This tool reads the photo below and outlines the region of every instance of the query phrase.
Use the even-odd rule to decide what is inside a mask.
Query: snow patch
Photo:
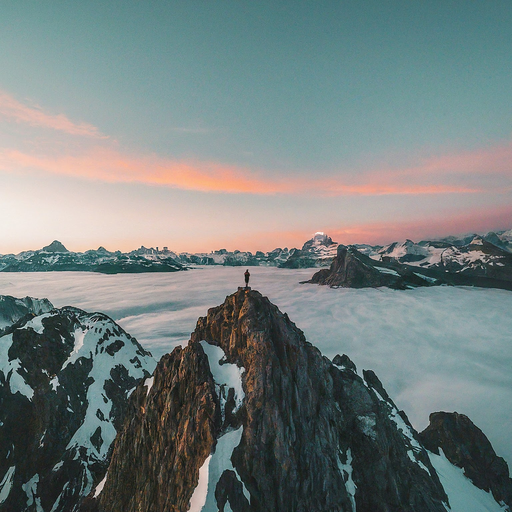
[[[21,362],[19,359],[9,360],[8,352],[13,343],[12,334],[10,334],[0,337],[0,370],[4,375],[6,382],[8,382],[10,387],[11,393],[14,394],[18,392],[26,397],[31,401],[35,391],[27,384],[22,376],[17,372],[21,367]]]
[[[490,493],[476,487],[472,483],[464,474],[462,469],[451,464],[446,457],[440,448],[440,456],[430,452],[427,452],[431,462],[437,473],[449,500],[450,508],[446,507],[450,512],[503,512],[509,509],[507,506],[498,504]]]
[[[44,512],[42,507],[40,498],[37,493],[37,488],[39,481],[39,475],[35,474],[29,481],[22,485],[22,489],[25,493],[27,497],[27,501],[26,504],[28,508],[35,504],[35,508],[36,512]]]
[[[415,275],[421,278],[430,283],[436,283],[437,281],[437,279],[427,276],[424,275],[419,273],[414,272]]]
[[[44,327],[42,321],[43,319],[48,318],[55,315],[51,312],[48,313],[45,313],[35,317],[27,322],[21,329],[26,329],[30,328],[36,332],[38,334],[42,334],[44,331]]]
[[[154,376],[147,378],[144,383],[144,387],[145,385],[147,388],[147,395],[145,396],[148,396],[151,389],[154,383]]]
[[[198,484],[192,496],[189,512],[217,512],[218,509],[215,497],[215,489],[218,482],[225,470],[230,470],[236,473],[238,479],[242,482],[244,494],[249,501],[250,496],[240,478],[239,474],[233,466],[231,459],[234,449],[239,445],[243,431],[243,427],[239,427],[237,430],[231,431],[225,434],[217,440],[214,453],[210,455],[200,469],[199,480]]]
[[[55,376],[49,383],[52,388],[53,391],[55,392],[59,386],[60,384],[59,380],[57,376]]]
[[[400,277],[400,274],[394,270],[382,267],[375,266],[376,269],[380,272],[386,274],[388,274]]]
[[[87,332],[80,328],[76,328],[74,334],[74,347],[67,360],[63,363],[62,370],[63,370],[70,364],[74,363],[78,358],[81,355],[80,352],[84,345],[84,340]]]
[[[108,472],[107,472],[102,480],[97,486],[94,493],[93,497],[96,498],[99,496],[103,489],[107,479],[107,476]]]
[[[201,512],[206,502],[208,492],[209,478],[209,466],[212,456],[213,455],[209,455],[199,470],[199,478],[198,483],[194,491],[190,501],[189,512]]]
[[[221,347],[208,344],[204,339],[200,343],[209,360],[209,364],[216,386],[216,390],[220,400],[223,421],[225,416],[225,405],[227,398],[229,389],[233,387],[234,391],[235,408],[233,412],[236,413],[241,406],[245,396],[242,385],[242,378],[245,368],[239,367],[235,364],[225,362],[227,357]]]
[[[15,471],[15,466],[11,466],[7,471],[4,476],[0,484],[0,504],[4,503],[8,497],[10,493],[12,485],[14,475]]]
[[[353,469],[352,465],[353,459],[350,447],[346,453],[346,462],[344,463],[341,462],[341,450],[338,454],[338,467],[341,475],[345,484],[345,487],[350,499],[352,506],[352,512],[356,512],[356,508],[355,495],[357,487],[352,477]]]

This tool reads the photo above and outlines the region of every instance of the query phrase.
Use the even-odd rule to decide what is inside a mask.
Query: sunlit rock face
[[[188,345],[162,357],[151,380],[140,385],[130,398],[130,409],[122,431],[118,435],[104,487],[91,493],[87,510],[116,511],[228,511],[239,512],[276,510],[283,511],[445,511],[450,501],[442,475],[438,474],[431,462],[432,453],[427,451],[403,411],[399,411],[373,371],[366,371],[360,376],[351,360],[345,355],[329,360],[307,341],[292,321],[257,291],[240,290],[200,319]],[[494,504],[489,510],[504,510],[485,491],[478,489],[468,480],[468,485]],[[467,479],[457,473],[456,478]]]
[[[111,444],[124,418],[128,395],[141,380],[149,376],[155,365],[153,358],[129,335],[108,317],[98,313],[92,314],[70,307],[59,309],[49,308],[46,300],[36,302],[32,300],[28,304],[34,312],[46,311],[39,315],[29,314],[0,331],[0,511],[68,512],[78,510],[82,500],[103,477],[108,465]],[[9,306],[11,301],[4,301]]]

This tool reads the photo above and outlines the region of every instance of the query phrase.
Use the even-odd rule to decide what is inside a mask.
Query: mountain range
[[[111,252],[102,247],[82,253],[68,251],[61,242],[55,241],[39,250],[0,256],[0,272],[87,271],[111,274],[121,273],[168,272],[187,270],[201,265],[246,266],[275,266],[281,268],[322,268],[309,282],[345,287],[382,286],[401,288],[447,284],[492,287],[512,289],[512,230],[488,233],[482,236],[473,234],[463,237],[449,237],[439,240],[415,242],[410,240],[400,243],[396,242],[385,246],[358,244],[346,247],[333,241],[328,235],[320,232],[304,243],[301,249],[278,248],[266,253],[219,250],[211,253],[173,253],[166,246],[162,250],[142,247],[129,253]],[[346,276],[346,265],[349,260],[358,264],[350,272],[356,271],[357,278]]]

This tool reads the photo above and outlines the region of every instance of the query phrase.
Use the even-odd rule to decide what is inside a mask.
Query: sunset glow
[[[298,246],[320,229],[341,243],[376,243],[512,227],[512,114],[507,92],[511,88],[507,52],[497,35],[511,32],[500,9],[485,14],[494,18],[493,29],[482,25],[480,8],[447,8],[442,20],[435,9],[413,8],[406,12],[374,5],[277,8],[269,6],[207,6],[193,14],[187,7],[162,4],[159,16],[138,4],[115,13],[103,8],[94,13],[85,6],[22,11],[25,22],[19,33],[4,31],[14,52],[0,57],[3,68],[12,70],[0,83],[0,213],[11,222],[0,225],[0,254],[28,249],[58,238],[77,251],[102,245],[127,251],[143,244],[185,251],[209,251],[223,246],[244,250],[270,250],[277,246]],[[375,26],[370,31],[367,14],[375,11]],[[453,26],[464,18],[464,31]],[[135,17],[138,29],[130,31]]]

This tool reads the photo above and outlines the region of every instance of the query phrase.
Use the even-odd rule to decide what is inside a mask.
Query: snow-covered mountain
[[[50,245],[35,251],[26,251],[16,255],[8,255],[0,256],[0,272],[32,272],[55,271],[91,271],[109,274],[120,273],[165,272],[171,272],[185,270],[184,266],[171,257],[169,253],[157,253],[153,250],[144,250],[144,248],[129,253],[111,252],[101,247],[96,250],[90,250],[83,253],[77,253],[69,251],[58,241],[54,241]]]
[[[105,512],[174,511],[209,512],[311,511],[374,512],[394,511],[411,512],[505,512],[512,506],[512,484],[505,461],[496,455],[485,435],[465,416],[455,413],[432,413],[429,427],[420,434],[412,428],[405,413],[398,409],[373,371],[360,373],[347,355],[337,356],[331,362],[309,343],[291,320],[259,292],[241,289],[200,319],[187,347],[179,347],[161,359],[150,382],[141,383],[130,398],[132,407],[116,440],[106,480],[90,494],[87,510]]]
[[[444,242],[432,242],[416,244],[409,240],[401,244],[395,243],[373,252],[362,253],[354,246],[338,245],[337,254],[329,269],[319,270],[308,282],[328,285],[332,287],[350,287],[354,288],[387,286],[398,289],[404,289],[412,287],[441,285],[445,284],[500,288],[512,290],[512,254],[476,235],[468,244],[460,246],[449,245]]]
[[[78,510],[82,500],[104,477],[110,455],[110,447],[125,416],[129,395],[138,384],[152,373],[156,363],[150,354],[110,318],[100,313],[91,314],[73,307],[53,309],[48,301],[27,298],[13,300],[23,314],[23,305],[28,304],[30,311],[17,319],[12,313],[13,297],[0,297],[0,314],[12,320],[0,332],[0,511],[69,512]]]
[[[58,240],[40,250],[23,252],[17,255],[0,255],[0,272],[78,271],[91,271],[105,273],[171,272],[186,269],[191,266],[204,265],[245,266],[274,266],[288,268],[300,268],[328,266],[334,258],[337,244],[322,233],[316,233],[313,238],[307,241],[301,249],[278,248],[265,253],[259,250],[254,254],[250,252],[219,250],[208,253],[175,253],[166,248],[160,249],[142,247],[128,253],[110,252],[102,247],[82,253],[69,252]]]

